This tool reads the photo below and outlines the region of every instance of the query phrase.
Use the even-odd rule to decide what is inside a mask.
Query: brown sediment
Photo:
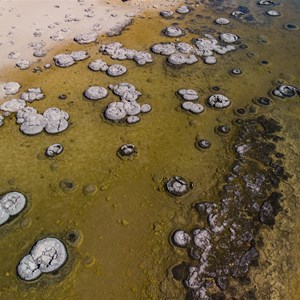
[[[30,87],[41,87],[46,96],[44,100],[34,102],[32,106],[42,111],[51,106],[56,106],[70,113],[70,128],[62,134],[50,136],[43,133],[34,137],[28,137],[21,134],[13,116],[5,119],[5,125],[1,127],[0,162],[2,167],[0,187],[1,192],[17,189],[29,196],[30,209],[7,225],[0,227],[1,249],[5,249],[0,256],[1,271],[5,276],[0,284],[0,295],[6,299],[51,297],[59,299],[145,299],[184,298],[185,290],[181,283],[166,275],[170,266],[186,260],[186,255],[168,244],[169,234],[175,229],[183,227],[192,230],[195,224],[205,225],[191,208],[192,204],[202,199],[215,199],[224,182],[224,178],[234,158],[231,142],[237,133],[235,129],[227,136],[216,135],[214,129],[217,125],[231,123],[236,108],[253,106],[252,99],[259,96],[267,96],[268,91],[274,87],[273,82],[278,78],[299,87],[299,67],[298,63],[299,31],[289,32],[282,29],[282,19],[272,19],[272,26],[248,25],[232,20],[228,28],[211,24],[215,17],[222,16],[201,5],[195,11],[181,19],[164,20],[155,13],[145,14],[144,18],[139,18],[118,37],[100,37],[96,44],[82,46],[72,43],[51,50],[48,56],[33,66],[40,66],[43,71],[34,73],[31,69],[24,71],[5,69],[0,76],[1,81],[19,81],[22,85],[22,91]],[[299,99],[281,100],[274,99],[273,104],[267,108],[256,106],[256,112],[250,109],[245,117],[262,114],[280,121],[285,141],[279,143],[280,151],[285,154],[284,164],[287,171],[296,176],[280,186],[280,190],[285,196],[283,202],[283,212],[279,213],[273,230],[266,228],[261,234],[264,238],[264,246],[260,256],[261,267],[250,269],[250,276],[258,285],[265,276],[288,295],[287,279],[298,271],[299,259],[295,250],[289,248],[300,226],[296,219],[299,195],[296,185],[298,177],[297,152],[299,148],[296,128],[299,121]],[[152,44],[171,40],[160,34],[161,30],[176,21],[181,27],[196,28],[200,31],[213,27],[215,33],[228,31],[238,35],[248,47],[218,58],[218,63],[211,67],[200,62],[177,70],[165,65],[165,58],[154,54],[154,63],[140,68],[132,61],[121,62],[129,69],[127,75],[117,78],[109,78],[106,74],[88,71],[87,65],[91,60],[101,58],[110,63],[116,62],[98,53],[99,45],[112,41],[121,41],[125,47],[147,51]],[[22,256],[38,238],[49,234],[64,238],[71,228],[78,228],[82,234],[83,242],[69,253],[72,260],[68,272],[47,277],[44,287],[37,283],[25,284],[16,278],[15,267]],[[108,103],[119,99],[110,92],[108,98],[92,103],[84,98],[83,93],[88,86],[99,85],[107,87],[109,83],[131,82],[142,94],[138,103],[151,103],[153,110],[148,114],[143,115],[139,124],[130,126],[110,124],[103,119],[103,110]],[[232,100],[232,106],[223,111],[216,111],[206,106],[206,110],[199,116],[178,111],[181,102],[174,93],[181,88],[193,88],[199,92],[201,105],[211,93],[212,86],[219,86],[222,92]],[[86,49],[92,57],[65,70],[55,67],[44,71],[43,65],[50,62],[54,54]],[[182,198],[174,199],[165,193],[163,185],[164,179],[176,175],[182,176],[194,183],[194,189]],[[116,150],[125,143],[133,143],[139,150],[138,159],[122,161],[116,155]],[[52,143],[61,143],[64,147],[64,152],[53,160],[45,158],[44,151]],[[58,185],[66,178],[70,178],[78,184],[78,189],[71,193],[63,193]],[[200,151],[194,146],[196,137],[210,140],[212,145],[207,151]],[[97,186],[95,194],[86,197],[82,191],[87,184]],[[237,66],[245,72],[242,77],[229,76],[228,71]],[[282,245],[279,237],[290,230],[279,257],[274,249]],[[258,35],[267,35],[271,43],[259,44]],[[196,34],[190,33],[179,40],[189,42]],[[286,4],[284,9],[293,23],[293,15],[288,9],[290,4]],[[258,63],[263,59],[270,61],[272,65],[262,66]],[[30,219],[29,226],[22,227],[24,219]],[[62,94],[68,95],[64,101],[57,98]],[[198,13],[211,18],[198,18]],[[274,291],[274,299],[279,299]]]

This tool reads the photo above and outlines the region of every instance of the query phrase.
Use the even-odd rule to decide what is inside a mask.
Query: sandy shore
[[[94,31],[100,34],[107,32],[111,29],[125,22],[148,9],[154,9],[158,11],[165,9],[173,10],[183,1],[177,0],[168,0],[164,1],[154,0],[130,0],[123,2],[120,0],[97,0],[93,1],[89,0],[0,0],[0,68],[13,66],[23,58],[33,63],[37,58],[33,56],[33,52],[37,49],[50,50],[61,42],[73,39],[76,35]]]

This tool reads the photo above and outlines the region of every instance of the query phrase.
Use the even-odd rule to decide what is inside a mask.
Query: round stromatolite
[[[146,65],[144,64],[149,63],[153,62],[153,59],[150,53],[143,51],[138,51],[140,52],[136,52],[133,57],[133,60],[139,64],[137,65]]]
[[[267,11],[266,14],[269,16],[274,17],[281,16],[281,13],[275,10],[269,10],[271,11]]]
[[[176,50],[175,45],[174,43],[163,43],[159,44],[154,44],[151,48],[152,52],[163,55],[169,55],[174,54]]]
[[[92,100],[98,100],[102,99],[106,97],[108,93],[107,91],[104,87],[98,86],[93,86],[84,91],[84,95],[87,99]]]
[[[225,25],[229,24],[229,20],[225,18],[218,18],[214,20],[215,23],[221,25]]]
[[[19,61],[16,63],[16,66],[21,70],[25,70],[29,68],[30,66],[30,61],[23,59]]]
[[[71,193],[76,191],[78,187],[78,184],[74,181],[70,179],[65,179],[61,181],[59,185],[62,191],[66,193]]]
[[[35,244],[30,253],[34,261],[38,265],[38,269],[43,273],[49,273],[55,271],[59,269],[64,265],[67,260],[67,252],[65,247],[63,243],[59,240],[55,238],[47,238],[40,240]]]
[[[24,100],[20,99],[14,99],[7,101],[3,103],[0,107],[1,110],[7,112],[16,112],[25,108],[26,104],[26,102]]]
[[[1,205],[3,209],[5,209],[7,213],[11,216],[17,215],[19,213],[23,210],[26,204],[26,198],[22,193],[13,191],[15,192],[11,192],[7,193],[0,198],[0,205]]]
[[[280,86],[279,86],[277,90],[285,97],[292,97],[298,94],[299,94],[299,89],[296,88],[296,87],[289,85],[282,85]]]
[[[74,64],[75,64],[75,59],[71,56],[73,55],[65,54],[57,54],[53,59],[56,65],[63,68],[68,67]]]
[[[1,114],[0,116],[0,127],[3,126],[4,122],[4,118]]]
[[[69,114],[66,112],[55,107],[51,107],[44,111],[43,115],[46,119],[45,131],[48,133],[53,134],[62,132],[67,129],[69,125],[68,124]]]
[[[124,105],[124,109],[127,115],[129,116],[133,116],[137,115],[141,112],[141,108],[139,104],[136,102],[125,102]]]
[[[175,45],[176,50],[180,52],[181,53],[185,54],[189,54],[194,52],[194,47],[191,45],[187,43],[183,42],[180,42]]]
[[[109,67],[107,63],[100,59],[98,59],[96,60],[91,62],[88,66],[90,70],[95,71],[106,71],[108,68]]]
[[[29,116],[37,114],[37,110],[35,108],[31,107],[25,107],[22,109],[17,111],[16,118],[17,118],[16,122],[17,124],[21,124],[24,123]]]
[[[164,30],[164,34],[168,36],[169,37],[177,37],[181,36],[185,34],[184,30],[181,29],[181,28],[173,26],[169,27],[168,27]]]
[[[194,236],[193,240],[195,245],[200,248],[204,250],[212,246],[210,241],[211,237],[210,232],[206,229],[196,229],[194,230],[193,231],[193,236]]]
[[[221,135],[226,135],[230,133],[230,131],[231,131],[229,126],[227,125],[218,125],[215,129],[216,133],[220,134]]]
[[[262,0],[256,3],[259,5],[264,6],[273,6],[275,3],[273,1],[267,0]]]
[[[191,238],[188,232],[187,232],[183,230],[176,230],[171,236],[171,240],[174,245],[178,247],[183,247],[181,248],[187,247],[190,243],[192,239]]]
[[[27,281],[31,281],[36,279],[42,275],[42,272],[41,272],[37,263],[30,254],[22,258],[17,267],[17,272],[19,277],[24,280]]]
[[[174,176],[168,180],[165,186],[168,193],[169,193],[174,196],[181,196],[187,193],[189,189],[187,181],[182,177],[178,176]]]
[[[129,116],[126,120],[127,123],[130,124],[134,124],[139,122],[140,120],[141,119],[137,116]]]
[[[17,82],[10,82],[6,83],[3,87],[3,89],[6,95],[12,95],[18,93],[21,87],[21,85]]]
[[[196,147],[199,149],[207,149],[211,147],[211,142],[207,140],[203,139],[200,139],[196,141]]]
[[[161,11],[160,14],[162,17],[167,18],[171,18],[174,14],[174,12],[172,11]]]
[[[272,100],[270,98],[264,97],[259,97],[253,100],[255,104],[257,104],[261,106],[268,106],[272,104]]]
[[[126,144],[124,145],[123,145],[118,149],[117,154],[120,158],[124,158],[135,157],[137,155],[137,151],[136,147],[132,144]]]
[[[75,51],[70,54],[75,61],[81,61],[86,59],[89,58],[89,55],[87,51]]]
[[[105,45],[105,44],[100,47],[99,51],[106,55],[112,56],[110,55],[112,55],[119,49],[123,47],[123,44],[119,42],[112,42],[114,43],[110,43]]]
[[[243,71],[241,69],[235,68],[233,70],[232,68],[229,72],[231,75],[238,76],[243,74]]]
[[[151,111],[152,109],[151,105],[149,104],[142,104],[141,107],[141,112],[143,113],[147,113]]]
[[[184,102],[183,102],[181,106],[184,110],[189,111],[195,114],[199,114],[203,112],[204,111],[204,107],[200,104],[191,102],[192,101],[186,101]]]
[[[177,66],[185,64],[192,64],[198,61],[197,57],[194,55],[187,55],[179,54],[175,53],[175,54],[170,55],[167,60],[171,65]]]
[[[74,41],[75,41],[80,44],[87,44],[93,42],[95,42],[97,38],[98,34],[95,32],[89,32],[87,33],[78,35],[74,37]]]
[[[4,209],[0,204],[0,226],[6,223],[8,220],[10,216],[6,209]]]
[[[53,144],[49,146],[46,150],[46,155],[49,157],[54,157],[62,153],[64,149],[62,145],[60,144]]]
[[[29,114],[24,120],[24,121],[20,127],[21,132],[27,135],[35,135],[41,133],[44,129],[47,123],[47,121],[43,115],[39,114]],[[19,122],[22,122],[20,121],[22,120],[18,119]]]
[[[217,63],[217,59],[213,56],[208,56],[204,58],[204,62],[207,64],[211,64],[209,65],[216,64]]]
[[[189,9],[186,5],[183,5],[179,7],[176,9],[176,12],[181,14],[185,14],[189,13],[190,10]]]
[[[45,57],[47,53],[46,50],[42,49],[37,49],[33,52],[33,56],[36,57],[40,58],[41,57]]]
[[[126,112],[124,108],[124,103],[120,102],[111,102],[107,107],[104,114],[106,118],[107,119],[113,121],[119,121],[124,118],[126,117]]]
[[[135,102],[141,94],[141,93],[137,91],[133,85],[129,83],[124,82],[115,85],[111,84],[109,87],[116,95],[120,96],[120,99],[124,102]]]
[[[231,33],[222,33],[220,36],[220,40],[223,42],[228,43],[233,43],[235,42],[240,38],[236,35]]]
[[[41,88],[30,88],[26,91],[28,92],[23,92],[20,97],[20,99],[22,99],[28,102],[32,102],[36,100],[40,100],[44,98],[44,94],[42,92]]]
[[[199,99],[198,93],[195,90],[191,89],[181,89],[177,92],[184,100],[189,101],[194,101]]]
[[[110,66],[109,66],[107,70],[106,69],[107,74],[114,77],[123,75],[124,74],[128,71],[127,70],[125,66],[118,64],[114,64]]]
[[[215,108],[220,109],[228,107],[231,103],[231,101],[225,96],[221,94],[214,94],[208,98],[208,103],[211,107]]]

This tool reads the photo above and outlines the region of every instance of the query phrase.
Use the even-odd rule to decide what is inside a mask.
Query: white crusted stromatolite
[[[3,89],[6,95],[12,95],[18,93],[20,89],[21,85],[17,82],[10,82],[6,83],[3,87]]]
[[[214,20],[215,23],[221,25],[225,25],[229,24],[229,20],[225,18],[218,18]]]
[[[75,61],[81,61],[86,59],[89,58],[89,55],[87,51],[72,51],[74,52],[70,52],[72,53],[70,54]]]
[[[180,42],[175,45],[176,50],[180,52],[181,53],[185,54],[189,54],[194,53],[194,47],[191,45],[187,43],[183,42]]]
[[[183,6],[178,7],[176,10],[177,13],[184,14],[189,13],[190,10],[189,9],[186,5],[181,5]]]
[[[187,181],[182,177],[178,176],[174,176],[168,180],[166,184],[166,188],[169,193],[174,196],[181,196],[187,193],[189,189]]]
[[[160,14],[162,17],[167,18],[171,18],[174,14],[174,12],[172,11],[161,11]]]
[[[95,32],[88,32],[88,33],[77,35],[78,36],[74,37],[74,41],[75,41],[80,44],[87,44],[93,42],[95,42],[97,38],[98,34]]]
[[[170,55],[175,53],[176,51],[175,44],[173,43],[163,43],[159,44],[154,44],[151,48],[152,52],[163,55]]]
[[[203,112],[204,111],[204,107],[200,104],[198,103],[194,103],[190,101],[185,101],[187,102],[182,103],[182,105],[181,105],[184,110],[189,111],[195,114],[199,114]]]
[[[192,54],[189,55],[179,54],[176,53],[171,55],[167,59],[170,64],[175,65],[192,64],[197,62],[198,60],[196,56]]]
[[[139,104],[136,102],[127,102],[125,103],[124,104],[124,109],[127,115],[130,116],[136,115],[140,113],[141,112],[141,108]]]
[[[118,121],[126,117],[126,112],[124,108],[124,103],[120,102],[111,102],[106,109],[104,114],[107,119],[113,121]]]
[[[137,62],[139,66],[140,65],[146,65],[144,64],[153,62],[153,59],[150,53],[143,51],[138,51],[140,52],[136,52],[133,57],[133,60]]]
[[[42,92],[41,88],[29,88],[27,91],[22,93],[20,97],[22,99],[28,102],[32,102],[36,100],[40,100],[44,98],[44,94]]]
[[[75,61],[71,54],[60,54],[58,55],[57,55],[53,58],[56,65],[60,67],[64,67],[62,68],[68,67],[76,63],[75,62]]]
[[[6,223],[8,220],[10,216],[6,209],[4,209],[0,204],[0,226]]]
[[[40,58],[41,57],[45,57],[47,53],[46,50],[42,49],[37,49],[33,52],[33,56]]]
[[[43,115],[46,119],[45,131],[48,133],[52,134],[59,133],[67,129],[68,127],[68,121],[69,117],[68,113],[55,107],[51,107],[53,108],[49,108],[45,111],[44,111]]]
[[[107,74],[114,77],[123,75],[124,74],[128,71],[127,70],[125,66],[118,64],[114,64],[110,66],[109,66],[107,70],[106,69]]]
[[[110,55],[112,55],[119,49],[123,47],[123,44],[119,42],[112,42],[114,43],[105,44],[100,47],[99,51],[106,55],[112,56]]]
[[[20,128],[21,132],[27,135],[35,135],[41,133],[44,129],[47,123],[47,122],[44,116],[40,114],[29,114],[21,125]]]
[[[181,28],[173,26],[169,27],[167,27],[164,31],[165,35],[169,36],[170,37],[177,37],[181,36],[185,34],[184,30],[181,29]]]
[[[1,110],[7,112],[17,112],[17,111],[22,109],[26,106],[26,102],[24,100],[20,99],[13,99],[8,101],[7,101],[3,103],[0,107]]]
[[[135,102],[141,94],[140,92],[136,90],[136,89],[133,85],[129,83],[128,83],[125,82],[114,85],[109,85],[109,87],[116,95],[120,96],[120,99],[124,102]]]
[[[214,56],[208,56],[204,58],[204,62],[207,64],[214,64],[218,61],[217,60]]]
[[[13,191],[14,192],[11,192],[7,193],[0,198],[0,205],[8,212],[10,216],[13,216],[19,214],[24,208],[26,204],[26,199],[24,195],[22,193]]]
[[[182,248],[186,247],[190,244],[191,240],[190,234],[183,230],[177,230],[172,234],[172,238],[171,239],[174,245],[178,247],[182,247]]]
[[[151,105],[149,104],[142,104],[141,107],[141,112],[143,113],[147,113],[151,111],[152,109]]]
[[[3,126],[4,122],[4,118],[1,114],[0,116],[0,127]]]
[[[24,70],[29,68],[30,66],[30,61],[23,59],[19,60],[16,64],[16,65],[20,70]]]
[[[26,281],[30,281],[38,278],[43,273],[48,273],[53,272],[59,269],[64,265],[67,260],[68,255],[65,247],[63,243],[59,240],[55,238],[46,238],[41,240],[40,240],[34,245],[29,254],[24,257],[19,263],[17,267],[17,272],[20,278]]]
[[[231,103],[231,101],[225,96],[221,94],[214,94],[208,98],[208,104],[212,107],[222,109],[220,108],[225,108],[229,106]]]
[[[49,146],[46,150],[46,155],[49,157],[54,157],[62,153],[64,149],[62,145],[60,144],[53,144]]]
[[[129,116],[126,120],[127,123],[130,124],[134,124],[139,122],[140,120],[141,119],[137,116]]]
[[[237,35],[230,33],[222,33],[220,36],[220,40],[226,43],[233,43],[237,41],[239,39]]]
[[[90,70],[95,71],[106,71],[108,68],[109,67],[108,64],[101,59],[97,59],[97,60],[91,62],[88,66]]]
[[[184,100],[189,101],[194,101],[199,99],[198,93],[195,90],[191,89],[181,89],[177,92]]]
[[[108,93],[106,89],[104,87],[98,86],[91,86],[93,87],[89,87],[86,91],[85,89],[84,96],[87,98],[91,100],[98,100],[102,99],[106,97]]]
[[[281,16],[281,13],[275,10],[269,10],[271,11],[267,11],[266,14],[273,17]]]

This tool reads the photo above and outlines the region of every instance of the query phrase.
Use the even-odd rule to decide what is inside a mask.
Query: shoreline
[[[42,51],[46,54],[42,58],[48,58],[48,52],[60,46],[73,40],[76,35],[92,32],[96,33],[98,37],[118,27],[121,27],[146,11],[174,10],[183,1],[177,0],[170,0],[166,1],[162,4],[157,0],[136,0],[123,2],[114,0],[110,1],[100,0],[95,1],[89,0],[70,0],[66,1],[52,0],[37,1],[33,0],[24,1],[20,0],[0,0],[0,18],[1,22],[0,37],[0,59],[1,63],[0,68],[15,67],[16,63],[21,60],[26,60],[32,63],[36,63],[40,57],[33,56],[34,50]]]

